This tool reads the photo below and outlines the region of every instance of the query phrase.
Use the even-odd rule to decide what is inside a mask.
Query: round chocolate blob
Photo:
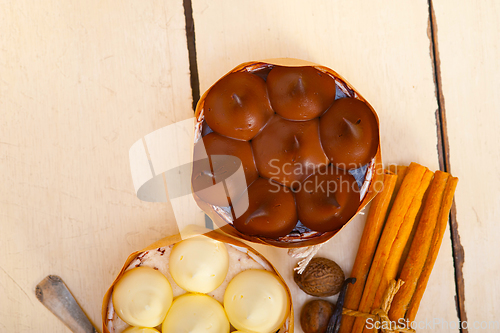
[[[299,219],[304,225],[312,230],[322,232],[334,231],[340,229],[355,214],[360,202],[360,193],[358,185],[354,177],[346,171],[338,169],[333,165],[329,165],[306,179],[296,193],[297,210]]]
[[[250,143],[246,141],[240,141],[225,137],[214,132],[212,132],[203,137],[196,144],[194,150],[194,157],[192,179],[192,183],[193,191],[204,201],[217,206],[229,206],[232,200],[236,199],[248,186],[258,178],[258,174],[254,160]],[[223,181],[226,186],[224,189]],[[243,174],[240,168],[242,166]]]
[[[349,170],[358,168],[370,162],[377,152],[379,141],[379,131],[376,117],[369,107],[362,101],[352,98],[343,98],[335,101],[325,114],[320,119],[320,135],[323,148],[330,161],[335,164],[340,168]]]
[[[278,115],[275,115],[266,126],[252,141],[252,145],[257,166],[259,173],[263,176],[271,179],[291,188],[297,188],[303,180],[313,173],[321,166],[326,166],[328,163],[328,158],[322,148],[319,137],[319,119],[314,119],[307,121],[290,121],[285,119]]]
[[[231,138],[242,140],[250,140],[258,133],[271,117],[274,113],[269,102],[267,90],[265,81],[261,78],[247,72],[236,72],[228,75],[220,80],[212,87],[206,97],[204,107],[204,115],[207,123],[214,131]]]
[[[336,87],[335,80],[327,74],[309,66],[305,67],[285,67],[277,66],[272,69],[267,78],[267,84],[269,96],[273,109],[284,118],[292,120],[308,120],[319,116],[324,113],[335,100],[336,92]]]
[[[259,178],[248,187],[248,202],[245,198],[245,192],[242,196],[236,203],[233,208],[233,213],[244,211],[242,215],[236,217],[233,223],[234,227],[239,231],[247,235],[262,236],[275,239],[288,234],[293,230],[297,222],[297,215],[294,195],[291,190],[277,183],[267,179]],[[248,209],[244,210],[248,203]]]

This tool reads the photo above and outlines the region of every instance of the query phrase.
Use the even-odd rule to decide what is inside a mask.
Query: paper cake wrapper
[[[189,231],[184,231],[182,236],[178,234],[166,237],[154,243],[139,251],[134,252],[128,257],[119,273],[105,294],[103,299],[102,308],[102,313],[103,333],[110,333],[110,332],[107,326],[107,315],[109,302],[113,291],[114,286],[123,275],[132,261],[138,257],[143,252],[171,245],[189,237],[202,234],[213,239],[245,249],[264,262],[266,266],[270,268],[271,272],[277,275],[284,286],[288,295],[290,305],[287,318],[283,327],[280,331],[280,333],[294,333],[294,314],[291,293],[286,283],[280,274],[270,262],[256,250],[246,244],[223,233],[217,230],[209,231],[203,228],[196,226],[188,226]]]
[[[317,232],[308,233],[295,236],[287,236],[277,240],[263,237],[245,235],[234,228],[229,219],[227,213],[219,207],[211,205],[203,201],[193,193],[193,195],[198,205],[212,220],[222,231],[234,237],[243,239],[252,242],[284,248],[292,248],[316,245],[327,241],[343,229],[374,197],[381,189],[384,171],[382,165],[380,145],[379,140],[377,152],[371,163],[369,165],[362,188],[362,196],[364,189],[364,194],[355,215],[340,229],[334,231],[321,233]],[[292,58],[278,58],[259,61],[246,62],[236,67],[221,78],[235,72],[242,72],[246,71],[250,72],[275,65],[294,67],[307,66],[312,66],[320,71],[327,73],[334,77],[338,88],[348,97],[359,99],[367,104],[375,116],[377,121],[377,125],[379,125],[379,120],[375,111],[368,101],[365,100],[358,91],[341,76],[330,68],[306,61]],[[202,95],[198,103],[195,114],[196,121],[194,142],[196,143],[201,137],[202,123],[204,119],[204,106],[206,97],[213,85]]]

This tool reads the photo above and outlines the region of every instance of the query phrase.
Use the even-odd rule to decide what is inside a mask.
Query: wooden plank
[[[22,0],[13,2],[3,2],[0,6],[0,167],[2,177],[2,190],[0,194],[0,295],[0,332],[67,332],[63,324],[37,301],[34,294],[35,285],[48,274],[60,274],[96,326],[101,327],[100,310],[102,298],[129,253],[177,231],[175,225],[165,223],[173,217],[170,205],[141,202],[135,195],[129,168],[128,151],[134,142],[150,132],[169,124],[192,116],[188,55],[182,1],[50,0],[39,2]]]
[[[382,156],[385,164],[393,163],[408,164],[413,160],[434,169],[438,169],[437,140],[435,114],[437,107],[428,33],[429,18],[427,2],[410,1],[365,1],[348,2],[319,1],[307,3],[303,1],[245,1],[236,6],[229,5],[223,1],[193,0],[193,14],[196,37],[196,47],[201,93],[233,67],[246,61],[280,57],[300,58],[328,66],[340,73],[363,94],[377,110],[381,123]],[[437,317],[450,322],[458,320],[455,305],[455,287],[449,230],[446,235],[417,318],[423,325]],[[364,216],[359,216],[341,233],[321,248],[320,255],[335,259],[348,275],[353,263],[364,222]],[[291,273],[296,261],[286,256],[286,251],[262,246],[258,246],[273,262],[287,280],[294,295],[295,313],[298,318],[302,304],[309,299],[294,284]],[[455,329],[439,327],[439,332],[459,332]],[[421,328],[419,332],[437,331],[428,326]],[[295,331],[301,332],[300,324]]]
[[[451,170],[460,180],[455,197],[456,203],[456,216],[459,237],[465,253],[463,268],[463,274],[465,285],[465,307],[469,332],[500,332],[500,321],[497,316],[500,311],[499,293],[500,283],[497,278],[500,273],[500,264],[495,257],[500,251],[500,246],[496,238],[500,231],[498,220],[500,216],[500,179],[497,174],[500,164],[500,154],[498,148],[498,128],[500,124],[500,98],[497,92],[500,81],[498,74],[500,70],[500,24],[498,19],[500,14],[500,5],[497,1],[461,2],[459,6],[454,1],[437,1],[433,3],[435,14],[435,27],[440,64],[441,90],[444,98],[441,104],[445,112],[449,146],[449,162]]]

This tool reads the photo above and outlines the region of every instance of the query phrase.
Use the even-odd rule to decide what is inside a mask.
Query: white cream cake
[[[231,244],[224,243],[228,253],[229,259],[229,265],[227,274],[224,280],[220,286],[211,292],[205,294],[210,296],[222,304],[224,299],[224,293],[230,281],[238,274],[243,271],[250,269],[264,269],[272,272],[270,265],[261,258],[243,247],[239,247]],[[136,267],[150,267],[162,273],[170,283],[174,299],[179,296],[187,293],[187,291],[178,286],[170,274],[169,263],[169,258],[174,244],[168,246],[162,247],[144,252],[138,255],[129,265],[125,271],[128,271]],[[108,303],[107,316],[107,327],[111,333],[122,333],[130,326],[118,317],[114,309],[111,296]],[[288,332],[289,319],[286,319],[284,326],[278,331],[283,333]],[[160,325],[156,329],[161,330]]]

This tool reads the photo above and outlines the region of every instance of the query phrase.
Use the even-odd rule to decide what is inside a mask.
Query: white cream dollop
[[[120,318],[131,326],[146,327],[155,327],[162,323],[172,303],[173,297],[171,285],[163,274],[152,268],[148,267],[137,267],[126,272],[114,286],[112,297],[113,305],[117,314]]]
[[[188,293],[178,297],[174,301],[162,325],[162,332],[178,332],[201,333],[229,333],[230,327],[228,319],[221,304],[210,296],[203,294]]]
[[[241,272],[231,280],[225,292],[224,299],[224,307],[230,323],[238,330],[250,333],[269,333],[274,332],[280,328],[283,324],[289,311],[290,304],[289,296],[284,286],[276,275],[266,270],[256,270],[252,269]]]
[[[212,291],[222,284],[228,271],[229,263],[229,259],[228,252],[224,243],[209,238],[204,236],[197,236],[182,241],[176,244],[172,249],[169,260],[169,267],[170,273],[173,279],[182,289],[192,292],[207,293]]]

